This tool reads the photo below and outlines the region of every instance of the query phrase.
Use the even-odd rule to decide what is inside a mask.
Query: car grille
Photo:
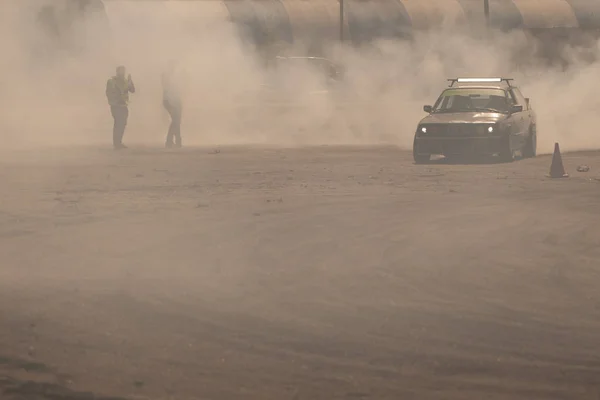
[[[427,130],[427,136],[432,137],[469,137],[478,136],[478,130],[483,130],[481,125],[475,124],[450,123],[452,124],[436,124],[428,125]]]

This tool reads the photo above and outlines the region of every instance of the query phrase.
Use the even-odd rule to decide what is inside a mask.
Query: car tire
[[[523,153],[524,158],[532,158],[536,157],[537,139],[537,135],[535,131],[536,130],[530,129],[530,133],[527,140]]]
[[[430,160],[430,155],[416,155],[415,153],[414,157],[413,157],[416,164],[425,164],[429,162]]]
[[[499,155],[500,161],[503,162],[509,163],[514,161],[514,154],[512,150],[511,151],[510,140],[510,136],[506,136],[506,137],[503,142],[502,148]]]
[[[431,155],[425,154],[419,154],[418,151],[418,146],[416,142],[416,140],[413,144],[413,157],[415,164],[424,164],[429,162],[430,160]]]

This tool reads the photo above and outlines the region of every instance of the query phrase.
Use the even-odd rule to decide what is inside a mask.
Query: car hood
[[[422,119],[420,123],[424,124],[428,123],[433,124],[456,123],[495,123],[506,118],[506,114],[486,112],[459,112],[455,113],[434,113]]]

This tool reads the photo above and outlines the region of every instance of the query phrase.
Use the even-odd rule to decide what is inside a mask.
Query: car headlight
[[[480,125],[476,125],[476,133],[479,135],[492,134],[495,132],[495,128],[493,125],[479,124]]]

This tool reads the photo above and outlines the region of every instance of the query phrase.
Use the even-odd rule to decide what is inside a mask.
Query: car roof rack
[[[454,83],[481,83],[502,82],[506,82],[509,87],[512,87],[511,82],[515,79],[511,78],[493,77],[495,78],[461,78],[447,79],[450,83],[449,87],[453,87]]]
[[[323,57],[307,56],[275,56],[276,59],[286,60],[293,59],[313,60],[324,60],[329,61],[328,59]]]

